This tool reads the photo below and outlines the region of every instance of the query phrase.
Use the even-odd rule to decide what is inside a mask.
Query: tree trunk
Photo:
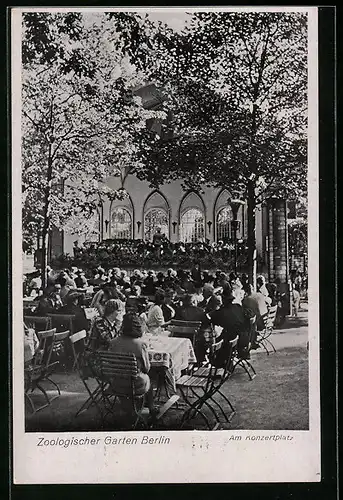
[[[43,225],[42,238],[42,264],[41,273],[42,285],[43,289],[47,286],[47,275],[48,253],[49,232],[50,220],[50,202],[52,179],[53,162],[52,159],[52,143],[49,144],[48,157],[47,182],[45,190],[44,199]]]
[[[255,186],[253,181],[249,181],[248,186],[247,214],[248,230],[247,238],[248,252],[248,269],[249,283],[254,285],[255,287],[256,283],[256,231],[255,210],[256,206],[255,197]]]

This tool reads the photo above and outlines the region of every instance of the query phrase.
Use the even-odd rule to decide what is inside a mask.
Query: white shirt
[[[24,362],[26,362],[32,360],[37,348],[38,348],[39,342],[34,329],[30,328],[24,328]]]

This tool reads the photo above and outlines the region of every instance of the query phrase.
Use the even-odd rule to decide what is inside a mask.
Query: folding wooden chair
[[[188,409],[183,414],[180,424],[180,428],[199,414],[205,422],[208,428],[213,430],[211,423],[203,411],[205,406],[210,410],[216,421],[215,429],[220,423],[218,415],[212,405],[218,407],[226,422],[230,422],[236,412],[230,401],[220,389],[228,379],[231,373],[229,368],[231,365],[235,347],[237,347],[238,337],[229,342],[224,347],[224,341],[221,340],[211,345],[209,357],[209,367],[203,368],[203,376],[193,374],[183,376],[177,381],[177,385],[181,393],[184,400],[188,405]],[[228,416],[215,397],[218,393],[227,403],[230,409],[230,413]],[[225,359],[222,361],[223,353],[222,348],[224,348]],[[191,391],[193,402],[189,396],[189,391]]]
[[[260,331],[257,331],[257,337],[256,342],[263,347],[268,355],[273,351],[276,352],[275,346],[273,344],[270,339],[271,335],[272,335],[275,323],[277,312],[277,305],[273,306],[270,306],[267,313],[262,316],[264,324],[264,329]],[[269,345],[272,350],[267,349]]]
[[[201,324],[201,322],[196,322],[198,326],[193,326],[189,325],[185,326],[181,326],[172,324],[168,326],[168,330],[170,331],[172,335],[170,336],[174,337],[183,338],[187,338],[191,340],[193,346],[195,346],[196,340],[196,336],[199,331]]]
[[[29,328],[33,328],[38,335],[40,331],[46,331],[51,329],[52,328],[51,323],[51,318],[43,316],[24,316],[24,321],[25,325]]]
[[[51,322],[52,328],[56,328],[57,333],[58,332],[68,330],[72,335],[73,331],[73,320],[75,319],[75,315],[61,314],[54,314],[50,313],[47,315],[51,320]]]
[[[54,337],[56,333],[56,329],[52,329],[40,332],[39,346],[33,358],[32,363],[25,367],[25,396],[31,407],[33,414],[48,406],[55,399],[60,396],[60,390],[57,384],[50,377],[54,370],[58,364],[58,361],[51,361],[54,345]],[[30,395],[37,387],[44,395],[46,403],[38,408],[36,408]],[[52,385],[56,387],[58,394],[49,400],[47,392],[41,384],[46,381],[49,381]]]
[[[102,392],[102,383],[100,379],[100,373],[98,368],[96,365],[95,353],[85,350],[77,356],[77,361],[76,365],[80,378],[84,385],[89,396],[76,413],[75,418],[83,412],[89,409],[90,407],[95,406],[103,421],[103,413],[99,404],[101,400]],[[72,343],[72,347],[75,351],[75,344],[80,342],[84,345],[83,331],[80,331],[70,337]],[[89,379],[96,381],[96,387],[91,390],[89,383]]]
[[[70,334],[69,330],[61,332],[56,332],[52,340],[52,353],[51,355],[54,360],[58,361],[59,365],[66,368],[67,364],[67,359],[66,346],[67,340]]]
[[[136,357],[132,354],[122,354],[105,351],[97,351],[95,355],[100,372],[102,401],[108,413],[114,414],[114,407],[117,399],[123,399],[130,402],[135,418],[132,428],[135,429],[140,422],[147,429],[147,423],[142,416],[145,400],[145,394],[137,395],[135,391],[135,384],[138,374],[138,369]]]
[[[197,350],[198,346],[201,341],[198,336],[202,323],[201,321],[190,321],[176,320],[172,320],[170,326],[167,327],[170,332],[172,337],[185,338],[190,339],[193,346],[197,356]],[[190,372],[194,367],[194,365],[189,367]]]
[[[75,315],[63,314],[50,314],[50,312],[47,316],[51,318],[51,324],[53,328],[56,328],[56,331],[59,332],[69,331],[70,335],[74,333],[73,326],[73,322],[75,318]],[[65,369],[72,369],[73,363],[73,355],[69,341],[65,341],[64,344],[65,361],[64,362]]]
[[[82,356],[83,356],[85,349],[85,340],[87,336],[87,334],[86,330],[82,330],[72,335],[70,335],[69,339],[71,343],[72,353],[73,351],[74,360],[73,369],[77,368],[78,372],[80,369],[80,365],[79,361]]]

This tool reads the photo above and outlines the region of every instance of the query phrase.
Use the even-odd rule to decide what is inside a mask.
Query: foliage
[[[253,280],[256,242],[255,211],[256,205],[269,197],[295,198],[306,193],[307,139],[307,100],[307,21],[306,16],[300,13],[268,12],[201,12],[195,14],[191,23],[181,34],[167,32],[159,48],[159,64],[156,78],[164,84],[174,116],[174,138],[157,143],[151,155],[149,168],[139,174],[154,187],[177,178],[182,178],[185,187],[200,190],[203,184],[229,189],[233,197],[247,200],[248,214],[249,275]]]
[[[154,185],[175,179],[181,176],[188,187],[200,189],[203,183],[234,189],[239,196],[248,197],[247,184],[253,180],[257,202],[268,196],[290,196],[306,191],[306,61],[307,54],[306,31],[306,18],[303,14],[277,13],[208,12],[195,14],[192,23],[183,34],[169,33],[161,49],[160,64],[156,76],[164,85],[169,94],[175,117],[175,138],[156,146],[151,162],[155,169],[146,170],[143,175]]]
[[[297,255],[302,255],[307,253],[308,244],[307,235],[307,223],[306,219],[302,217],[298,217],[298,218],[288,221],[288,237],[290,254]]]
[[[164,113],[145,110],[141,101],[131,90],[145,83],[145,74],[131,63],[123,31],[116,31],[114,23],[104,15],[98,16],[43,13],[30,13],[24,16],[22,110],[22,149],[23,217],[24,239],[26,245],[32,245],[32,234],[41,234],[48,216],[48,229],[55,225],[58,229],[72,227],[71,221],[77,219],[81,221],[80,228],[86,228],[96,211],[99,203],[106,197],[114,199],[123,195],[123,191],[115,192],[108,188],[105,181],[108,176],[124,176],[126,171],[143,168],[145,156],[154,137],[146,128],[146,121],[155,117],[164,118]],[[51,177],[47,174],[50,161],[52,165]],[[49,202],[48,214],[46,208],[47,198]]]

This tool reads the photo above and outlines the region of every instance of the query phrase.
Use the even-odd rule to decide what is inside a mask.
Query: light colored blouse
[[[161,327],[165,322],[162,309],[159,305],[155,304],[149,309],[148,313],[147,322],[147,326],[149,333],[156,334],[160,333],[161,331]]]

